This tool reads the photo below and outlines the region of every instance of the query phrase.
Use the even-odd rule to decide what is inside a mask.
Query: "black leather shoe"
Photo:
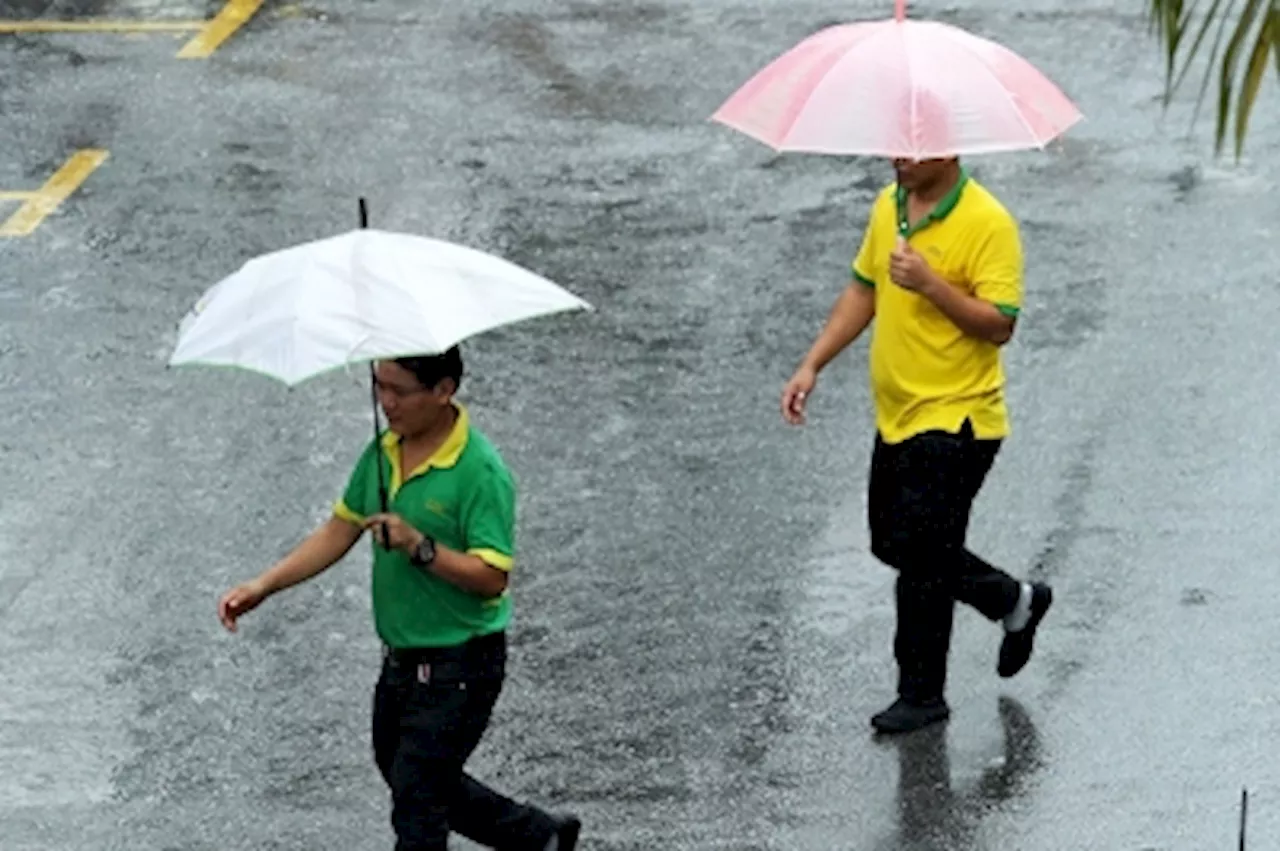
[[[581,826],[581,822],[577,817],[569,816],[558,821],[554,838],[546,847],[546,851],[574,851],[578,842]]]
[[[891,706],[872,717],[871,722],[874,728],[880,733],[895,734],[911,732],[948,719],[950,714],[949,708],[943,699],[938,699],[921,704],[909,702],[900,697]]]
[[[1033,583],[1032,588],[1031,611],[1029,621],[1024,628],[1015,632],[1006,631],[1000,647],[997,669],[998,674],[1004,678],[1012,677],[1026,665],[1032,655],[1036,630],[1052,603],[1053,597],[1051,588],[1043,583]]]

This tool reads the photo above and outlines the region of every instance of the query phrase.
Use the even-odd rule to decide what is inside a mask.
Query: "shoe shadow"
[[[936,725],[892,741],[899,754],[898,809],[898,833],[880,847],[897,851],[963,851],[974,848],[978,829],[984,816],[1025,791],[1029,777],[1042,765],[1040,740],[1033,723],[1022,705],[1010,697],[1000,697],[999,712],[1004,738],[1004,759],[998,764],[985,769],[970,789],[959,791],[953,789],[946,725]]]

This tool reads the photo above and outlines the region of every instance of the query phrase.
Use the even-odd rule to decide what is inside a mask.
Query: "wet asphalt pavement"
[[[164,370],[179,319],[203,289],[255,254],[353,227],[358,194],[369,196],[373,225],[449,238],[509,256],[567,286],[598,308],[489,335],[469,346],[465,399],[518,473],[523,493],[511,678],[473,770],[509,792],[584,817],[584,849],[927,850],[1234,849],[1239,788],[1250,787],[1250,849],[1280,844],[1280,769],[1270,754],[1280,719],[1273,564],[1279,549],[1274,329],[1280,313],[1280,96],[1268,81],[1244,164],[1213,163],[1206,122],[1187,139],[1187,104],[1160,119],[1161,66],[1138,2],[917,3],[915,11],[990,35],[1031,58],[1077,100],[1088,119],[1051,151],[973,160],[973,169],[1021,217],[1028,258],[1027,311],[1007,356],[1014,430],[978,503],[970,542],[994,562],[1053,582],[1058,596],[1031,666],[1009,683],[993,673],[999,632],[969,611],[956,619],[948,727],[890,742],[873,741],[866,718],[893,697],[891,574],[867,553],[864,492],[871,437],[863,341],[824,374],[805,430],[782,425],[776,395],[843,283],[871,197],[890,174],[882,163],[772,153],[705,118],[752,71],[821,25],[891,12],[884,2],[312,2],[269,5],[208,61],[175,61],[175,35],[0,36],[0,191],[34,188],[78,147],[107,147],[111,158],[31,236],[0,241],[0,847],[5,851],[390,849],[387,797],[373,768],[366,731],[378,650],[369,617],[366,546],[319,579],[270,601],[228,636],[213,616],[219,593],[267,566],[324,517],[371,427],[359,371],[289,390],[249,374]],[[2,16],[208,16],[215,6],[5,3]]]

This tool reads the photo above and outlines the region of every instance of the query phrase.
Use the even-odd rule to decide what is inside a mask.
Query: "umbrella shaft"
[[[378,412],[378,405],[376,371],[374,361],[369,361],[370,381],[373,416],[374,446],[377,454],[375,466],[377,470],[381,512],[386,514],[388,507],[387,503],[388,497],[381,456],[381,439]],[[389,533],[386,527],[382,527],[382,541],[384,548],[390,549]]]

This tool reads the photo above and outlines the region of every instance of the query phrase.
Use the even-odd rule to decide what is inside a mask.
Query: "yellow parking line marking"
[[[61,168],[51,176],[40,190],[27,194],[25,202],[0,228],[0,237],[16,237],[29,235],[77,189],[85,180],[108,156],[107,150],[85,149],[74,153]]]
[[[111,20],[0,20],[0,34],[110,32],[140,33],[145,32],[186,32],[203,29],[207,25],[207,21],[133,21]]]
[[[263,0],[228,0],[220,12],[205,25],[201,31],[178,52],[177,58],[207,58],[225,41],[250,19],[262,5]]]

